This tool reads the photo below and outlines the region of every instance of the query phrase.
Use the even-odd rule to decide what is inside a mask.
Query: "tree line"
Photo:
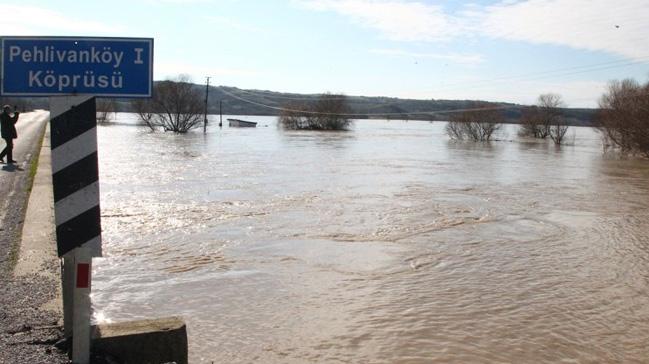
[[[641,84],[633,79],[610,82],[599,101],[599,108],[596,112],[595,125],[602,133],[606,147],[618,149],[624,153],[649,157],[649,83]],[[135,99],[131,104],[143,124],[152,129],[184,133],[202,124],[205,104],[204,94],[187,77],[182,75],[175,79],[156,82],[152,99]],[[281,105],[278,126],[291,130],[348,130],[352,124],[354,114],[349,104],[349,99],[346,95],[325,93],[306,101],[292,101]],[[518,121],[520,137],[550,139],[557,145],[564,144],[569,126],[564,110],[566,106],[561,96],[553,93],[539,95],[535,105],[522,107]],[[466,109],[454,111],[449,114],[446,132],[450,138],[456,140],[489,141],[495,137],[506,121],[503,107],[493,103],[479,102],[466,102]],[[110,102],[102,101],[98,106],[100,120],[107,118],[111,106]]]
[[[599,106],[595,118],[595,125],[602,134],[606,148],[615,148],[625,154],[639,155],[649,158],[649,82],[641,84],[631,78],[620,81],[611,81],[599,101]],[[519,136],[541,139],[550,138],[557,146],[564,143],[569,126],[562,111],[565,105],[560,95],[551,93],[539,95],[536,105],[524,107],[521,112],[519,132]],[[489,141],[503,125],[504,117],[500,108],[481,103],[473,103],[469,109],[452,114],[446,127],[446,131],[450,138],[457,140]]]
[[[569,126],[561,111],[565,106],[560,95],[551,93],[539,95],[536,105],[524,107],[521,112],[519,134],[521,136],[542,139],[550,138],[555,144],[559,145],[563,143]],[[490,141],[502,127],[505,119],[501,108],[487,103],[477,102],[470,105],[471,107],[466,110],[452,113],[446,126],[446,132],[452,140]]]

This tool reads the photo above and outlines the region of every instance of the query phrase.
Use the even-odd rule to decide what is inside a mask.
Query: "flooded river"
[[[520,141],[513,127],[491,144],[450,142],[444,133],[444,124],[415,121],[357,121],[353,132],[284,132],[276,128],[274,117],[253,117],[261,125],[257,129],[217,128],[213,121],[206,136],[200,131],[180,136],[124,125],[99,127],[101,191],[105,257],[96,264],[93,299],[101,322],[180,315],[188,322],[191,363],[541,363],[649,362],[649,162],[603,156],[599,135],[586,127],[574,131],[574,144],[557,149],[551,144]],[[131,115],[121,114],[120,121],[129,121]]]

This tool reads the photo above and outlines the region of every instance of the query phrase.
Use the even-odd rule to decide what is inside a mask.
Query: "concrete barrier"
[[[96,354],[107,354],[125,364],[160,364],[165,363],[188,364],[188,348],[186,326],[182,319],[175,317],[158,319],[134,321],[122,323],[108,324],[93,326],[92,335],[92,351]]]
[[[19,277],[37,274],[52,281],[58,296],[42,308],[62,313],[61,294],[59,278],[54,269],[45,269],[44,267],[52,266],[57,267],[60,263],[56,252],[50,145],[50,132],[46,130],[36,172],[24,222],[19,257],[14,272],[15,277]],[[107,354],[126,364],[158,364],[165,363],[188,364],[188,346],[186,326],[182,319],[175,317],[160,319],[144,320],[122,323],[92,326],[92,352]],[[62,347],[67,349],[68,343],[64,342]]]

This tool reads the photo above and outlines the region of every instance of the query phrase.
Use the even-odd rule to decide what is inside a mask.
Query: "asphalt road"
[[[14,158],[18,163],[14,165],[0,164],[0,275],[5,278],[8,261],[20,235],[27,199],[29,195],[28,186],[29,188],[31,164],[34,160],[34,156],[38,155],[38,147],[46,125],[49,119],[49,111],[35,111],[21,114],[17,124],[18,137],[14,142]],[[0,138],[0,148],[4,148],[5,142]]]

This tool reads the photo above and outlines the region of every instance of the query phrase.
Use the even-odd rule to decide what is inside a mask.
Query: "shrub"
[[[504,118],[499,107],[491,105],[487,103],[474,103],[472,108],[452,115],[446,126],[446,133],[453,139],[459,140],[490,141],[495,132],[501,129],[501,124]]]
[[[102,98],[97,100],[96,104],[97,118],[97,123],[105,123],[110,121],[111,117],[113,117],[117,110],[117,106],[114,99],[108,99]]]
[[[150,100],[137,100],[132,103],[139,116],[141,121],[152,129],[160,127],[165,131],[170,131],[178,133],[185,133],[198,126],[203,122],[204,101],[201,92],[191,82],[188,76],[181,75],[177,79],[158,82],[154,85],[153,96]]]
[[[291,103],[284,106],[279,118],[279,125],[286,129],[297,130],[346,130],[351,125],[352,121],[349,117],[350,109],[348,105],[347,98],[343,95],[329,94],[328,93],[320,96],[314,104],[307,104]]]
[[[600,109],[597,116],[599,130],[604,134],[605,144],[618,148],[624,153],[637,154],[649,157],[649,83],[642,85],[632,79],[626,79],[622,81],[614,81],[609,84],[606,92],[601,98],[599,102]]]

